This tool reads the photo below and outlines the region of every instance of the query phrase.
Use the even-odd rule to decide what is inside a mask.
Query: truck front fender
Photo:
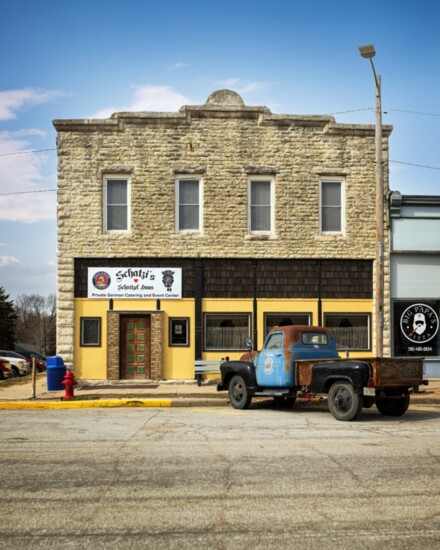
[[[315,365],[312,372],[312,379],[310,389],[313,393],[327,393],[334,382],[342,380],[350,382],[356,392],[362,394],[363,388],[371,378],[371,366],[365,361],[348,360],[344,361],[326,362],[321,364]]]
[[[228,390],[230,380],[234,375],[238,375],[242,377],[250,394],[253,395],[257,389],[257,384],[255,368],[252,362],[236,360],[224,362],[220,365],[221,378],[221,383],[217,387],[217,391],[224,391]]]

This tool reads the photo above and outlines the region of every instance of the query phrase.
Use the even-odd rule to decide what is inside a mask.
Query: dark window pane
[[[321,229],[325,232],[342,232],[342,186],[341,182],[322,182],[321,189],[321,201],[322,205],[321,220]]]
[[[199,226],[200,205],[199,202],[199,190],[200,182],[197,180],[179,180],[179,210],[178,214],[179,218],[178,226],[179,230],[192,230],[199,231]]]
[[[250,227],[251,231],[271,231],[271,181],[251,181],[251,220]]]
[[[188,319],[170,319],[170,346],[188,346],[189,342]]]
[[[127,204],[127,180],[107,180],[107,198],[108,204]]]
[[[97,318],[82,318],[81,321],[81,346],[100,346],[100,333],[101,319]]]
[[[275,327],[279,327],[293,325],[310,325],[310,314],[298,314],[282,313],[280,314],[269,314],[265,315],[265,334],[267,335],[268,332]]]
[[[343,314],[325,314],[325,326],[331,329],[335,337],[338,350],[368,350],[370,347],[369,338],[370,340],[369,327],[369,315]]]
[[[128,228],[127,219],[127,206],[108,206],[107,213],[107,230],[125,230]]]
[[[246,350],[246,340],[249,336],[250,318],[249,314],[235,315],[205,314],[205,349],[210,350]]]

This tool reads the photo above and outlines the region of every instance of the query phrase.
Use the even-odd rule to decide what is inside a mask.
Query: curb
[[[220,399],[215,400],[203,399],[166,399],[152,398],[148,399],[136,398],[128,399],[110,399],[88,400],[43,401],[26,401],[0,402],[0,410],[34,410],[96,408],[140,407],[160,408],[173,407],[227,406],[227,401]]]

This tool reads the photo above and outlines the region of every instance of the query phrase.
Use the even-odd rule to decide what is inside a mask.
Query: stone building
[[[253,336],[255,347],[260,347],[271,326],[290,323],[325,325],[334,328],[341,351],[354,357],[374,354],[374,275],[376,251],[375,173],[374,126],[337,124],[332,116],[274,115],[264,106],[246,106],[236,92],[222,90],[213,93],[202,106],[184,106],[177,113],[119,112],[104,120],[56,120],[58,155],[58,352],[81,378],[98,379],[140,378],[163,379],[194,378],[194,358],[213,359],[241,356],[247,335]],[[383,133],[386,190],[388,186],[388,138],[392,127],[385,126]],[[389,268],[385,269],[385,289],[389,284]],[[385,321],[389,323],[389,307],[385,307]],[[385,349],[389,349],[389,338],[386,334]]]

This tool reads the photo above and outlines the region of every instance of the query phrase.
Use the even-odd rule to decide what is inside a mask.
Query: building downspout
[[[258,313],[257,292],[257,273],[258,261],[254,260],[252,264],[253,276],[253,337],[252,335],[253,349],[258,351],[258,321],[257,317]]]
[[[322,319],[322,260],[320,259],[321,260],[317,260],[317,278],[318,298],[318,326],[323,326]]]
[[[195,273],[195,360],[202,360],[203,344],[203,321],[202,308],[203,286],[203,260],[196,260],[194,265]]]

